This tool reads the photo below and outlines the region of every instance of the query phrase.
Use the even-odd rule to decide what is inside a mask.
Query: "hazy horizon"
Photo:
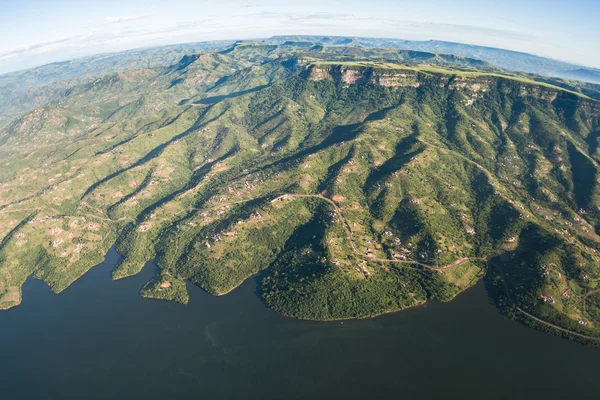
[[[407,40],[411,39],[386,37],[347,35],[309,34],[295,34],[278,34],[266,37],[252,37],[221,39],[217,38],[210,40],[189,41],[165,44],[150,45],[128,48],[120,50],[95,52],[88,54],[84,54],[51,61],[33,65],[18,69],[3,71],[0,68],[0,76],[3,75],[26,70],[33,69],[47,65],[91,57],[97,57],[105,55],[125,53],[131,51],[139,51],[172,46],[180,46],[191,45],[197,43],[201,43],[254,40],[266,40],[275,37],[296,36],[339,37],[366,38],[371,39]],[[440,39],[425,39],[423,40],[410,40],[416,42],[423,42],[432,41],[454,43],[484,47],[493,48],[508,51],[517,52],[534,56],[571,64],[574,66],[597,69],[600,68],[592,66],[580,64],[566,60],[559,59],[547,56],[541,56],[536,54],[498,47],[477,45],[463,42],[456,42]]]
[[[166,3],[156,0],[110,0],[101,3],[69,0],[45,1],[41,0],[4,1],[0,24],[9,35],[0,36],[0,74],[82,57],[149,47],[218,40],[238,40],[285,35],[317,35],[367,37],[425,41],[436,40],[512,50],[592,68],[600,68],[600,52],[595,51],[600,35],[593,18],[600,12],[600,4],[592,0],[575,0],[566,5],[559,0],[520,2],[509,0],[503,2],[462,0],[458,1],[428,0],[417,2],[382,0],[373,0],[368,4],[358,1],[331,1],[326,4],[311,0],[295,5],[288,5],[269,0],[250,3],[246,0],[233,0],[221,5],[204,1],[176,0]]]

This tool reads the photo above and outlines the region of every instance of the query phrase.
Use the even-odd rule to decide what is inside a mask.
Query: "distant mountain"
[[[305,41],[318,42],[335,46],[359,46],[373,48],[392,48],[451,54],[485,61],[507,70],[524,72],[567,79],[575,79],[600,84],[600,69],[587,68],[564,62],[520,52],[481,46],[435,40],[425,41],[412,41],[397,39],[387,39],[352,37],[312,36],[298,35],[289,35],[285,36],[274,36],[266,41],[270,43],[281,44],[287,41]]]
[[[61,62],[53,63],[30,69],[0,75],[0,127],[12,118],[17,116],[22,111],[27,111],[60,95],[65,87],[74,85],[76,81],[80,81],[111,72],[115,72],[136,69],[143,69],[169,66],[179,61],[184,56],[204,51],[219,50],[230,46],[234,41],[214,41],[206,42],[190,43],[152,48],[138,49],[115,53],[103,54]],[[65,84],[65,80],[74,82]]]
[[[578,69],[567,71],[565,71],[565,75],[573,79],[590,82],[600,83],[600,69],[578,68]]]
[[[130,69],[138,69],[170,66],[178,61],[185,55],[229,47],[234,41],[211,41],[164,46],[151,48],[137,49],[114,53],[109,53],[75,59],[67,61],[48,64],[38,67],[4,74],[0,74],[0,89],[42,86],[55,82],[75,79],[86,76],[90,76]]]
[[[112,54],[105,54],[63,62],[50,64],[36,68],[0,75],[0,126],[21,113],[32,109],[52,100],[60,98],[68,87],[90,80],[102,74],[137,69],[150,69],[170,66],[177,63],[181,69],[185,62],[193,62],[198,52],[207,51],[220,51],[224,54],[231,52],[240,53],[240,49],[248,50],[247,46],[251,42],[240,42],[236,45],[231,41],[193,43],[129,51]],[[338,55],[340,59],[351,58],[375,59],[444,65],[455,65],[480,68],[495,68],[491,64],[481,61],[453,55],[391,49],[375,49],[333,46],[328,48],[321,43],[289,41],[280,46],[254,43],[253,49],[261,49],[251,61],[256,62],[266,55],[271,56],[301,51],[318,57],[321,52],[330,56]],[[244,56],[249,59],[250,54]]]
[[[429,300],[449,301],[486,275],[489,290],[500,309],[513,318],[593,344],[600,335],[600,260],[600,104],[572,86],[565,88],[501,70],[488,63],[467,57],[415,50],[336,46],[336,38],[319,43],[293,40],[281,45],[257,41],[237,43],[217,51],[186,54],[169,66],[122,70],[35,87],[37,100],[32,110],[26,100],[13,104],[12,117],[0,131],[0,310],[21,303],[21,288],[30,275],[46,282],[59,293],[100,261],[113,244],[123,259],[112,275],[117,279],[137,274],[148,260],[155,259],[161,271],[142,289],[142,296],[187,303],[186,280],[215,295],[224,295],[254,275],[260,279],[260,295],[271,309],[297,319],[324,320],[368,317],[421,304]]]

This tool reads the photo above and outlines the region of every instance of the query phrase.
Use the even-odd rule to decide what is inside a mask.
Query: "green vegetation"
[[[458,290],[456,286],[441,279],[439,274],[425,269],[415,270],[408,268],[382,268],[375,263],[369,263],[364,260],[353,260],[357,266],[353,271],[344,268],[334,259],[335,253],[329,251],[326,240],[328,230],[334,230],[330,234],[343,234],[340,229],[330,225],[330,221],[320,213],[314,219],[299,228],[289,240],[281,257],[272,265],[269,275],[264,278],[262,285],[263,297],[269,306],[280,313],[304,319],[323,320],[361,318],[398,310],[423,303],[429,298],[446,301],[452,298]]]
[[[323,47],[330,53],[334,48],[340,53],[357,57],[365,51],[369,53],[392,55],[399,51],[415,58],[414,62],[429,63],[450,62],[456,65],[470,65],[480,68],[495,66],[511,71],[520,71],[532,74],[542,74],[547,76],[581,80],[600,84],[600,70],[593,68],[588,68],[525,53],[512,51],[496,48],[433,40],[423,41],[409,41],[400,39],[356,37],[292,35],[271,37],[265,41],[270,44],[313,43],[315,47]]]
[[[227,293],[255,274],[261,274],[261,293],[267,305],[280,313],[298,318],[320,320],[368,317],[421,304],[430,299],[448,301],[489,273],[488,284],[501,310],[532,323],[532,317],[582,335],[600,336],[598,296],[600,237],[595,230],[600,216],[599,168],[600,103],[581,94],[576,86],[563,87],[492,69],[474,70],[475,63],[465,59],[453,69],[451,58],[434,55],[426,65],[406,63],[426,55],[379,51],[314,48],[300,43],[278,46],[245,41],[219,53],[189,54],[171,67],[117,72],[71,83],[67,91],[31,111],[23,111],[0,131],[0,308],[19,305],[21,287],[30,274],[44,280],[58,293],[96,264],[114,243],[124,261],[112,272],[115,279],[135,275],[150,259],[156,259],[161,273],[143,288],[142,296],[187,303],[186,280],[217,296]]]
[[[169,300],[184,304],[187,304],[189,300],[189,296],[187,291],[185,281],[173,276],[167,272],[163,272],[157,278],[147,283],[141,291],[141,295],[146,298],[165,300]]]
[[[452,68],[452,69],[435,66],[425,65],[406,65],[382,62],[364,61],[345,62],[335,61],[319,61],[312,64],[318,67],[327,66],[353,68],[359,70],[362,68],[374,68],[378,70],[389,70],[393,71],[404,70],[429,74],[443,74],[465,78],[486,77],[494,77],[514,80],[521,83],[538,85],[553,89],[566,91],[585,98],[590,98],[583,93],[571,89],[565,85],[558,85],[546,82],[542,80],[539,81],[515,74],[503,73],[492,73],[479,70],[471,70]]]

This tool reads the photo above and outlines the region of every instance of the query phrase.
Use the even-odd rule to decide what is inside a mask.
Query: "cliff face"
[[[364,63],[334,64],[312,63],[305,60],[298,65],[306,65],[307,71],[307,78],[312,81],[330,80],[348,85],[363,84],[371,84],[386,87],[408,87],[417,88],[423,85],[439,85],[447,90],[461,92],[469,97],[466,101],[469,106],[479,97],[490,90],[498,88],[506,92],[511,91],[511,88],[519,87],[520,96],[533,98],[553,102],[562,94],[569,91],[562,88],[517,77],[503,76],[493,73],[477,73],[470,71],[465,72],[445,70],[432,67],[426,67],[421,70],[417,68],[397,66],[384,66],[378,62],[368,66]],[[580,105],[586,104],[592,108],[591,113],[597,113],[597,102],[590,99],[585,99],[577,94],[570,100]]]

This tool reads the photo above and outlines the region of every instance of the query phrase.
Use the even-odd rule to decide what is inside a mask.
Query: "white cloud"
[[[334,12],[278,12],[257,10],[257,13],[230,15],[225,19],[218,15],[204,15],[204,19],[167,23],[158,25],[149,23],[133,24],[125,23],[147,18],[153,15],[131,15],[108,17],[94,30],[87,34],[74,36],[60,40],[44,42],[21,48],[0,52],[0,73],[46,63],[105,52],[119,51],[131,48],[205,40],[254,38],[285,34],[326,34],[333,35],[399,38],[413,40],[439,39],[458,42],[509,48],[529,52],[538,51],[547,55],[559,54],[556,45],[543,36],[512,30],[480,26],[422,21],[410,21],[384,16]],[[563,50],[559,52],[566,58],[568,53]]]
[[[470,25],[465,25],[445,23],[431,22],[399,21],[393,21],[397,28],[420,34],[426,33],[437,36],[436,39],[443,38],[443,35],[449,33],[461,35],[477,37],[486,36],[525,41],[537,41],[541,39],[539,36],[513,30],[501,29]]]
[[[8,50],[0,53],[0,74],[19,69],[27,68],[42,64],[111,51],[119,51],[136,47],[169,44],[198,40],[220,39],[219,35],[224,35],[226,30],[232,28],[210,19],[191,22],[179,23],[165,27],[139,26],[132,28],[126,25],[118,28],[105,29],[86,35],[74,36],[54,41],[41,42],[33,45]],[[239,23],[236,28],[243,27]]]
[[[75,38],[68,38],[59,40],[39,43],[29,46],[18,48],[3,52],[0,52],[0,60],[5,60],[11,58],[17,57],[26,54],[38,54],[59,49]]]
[[[253,17],[273,19],[281,20],[283,19],[287,19],[291,21],[299,21],[322,20],[340,20],[357,19],[357,17],[352,14],[337,13],[325,12],[309,13],[291,12],[273,12],[266,11],[251,15],[247,17]]]
[[[139,20],[147,18],[151,16],[152,15],[146,14],[148,15],[141,15],[121,16],[113,16],[105,18],[105,22],[110,23],[119,23],[129,21]]]
[[[344,26],[351,26],[357,33],[361,29],[372,29],[376,27],[381,30],[387,29],[392,32],[416,34],[422,37],[429,34],[432,39],[442,39],[449,34],[478,37],[485,36],[525,41],[531,41],[540,40],[537,36],[517,31],[505,29],[498,29],[479,26],[445,23],[422,21],[414,21],[400,20],[388,17],[368,17],[347,13],[333,13],[329,12],[313,13],[287,12],[272,12],[267,11],[247,16],[251,18],[275,20],[288,20],[298,26],[321,26],[325,27]],[[363,23],[356,26],[356,22]]]

